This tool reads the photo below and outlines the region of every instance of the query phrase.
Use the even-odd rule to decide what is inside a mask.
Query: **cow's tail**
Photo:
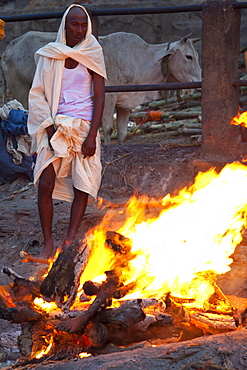
[[[2,64],[3,58],[3,56],[2,56],[0,64],[2,80],[2,105],[6,104],[7,96],[7,83],[3,68]]]

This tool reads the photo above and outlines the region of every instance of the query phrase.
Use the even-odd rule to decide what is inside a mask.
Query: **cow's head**
[[[187,35],[178,41],[172,43],[168,43],[166,49],[159,51],[158,58],[161,62],[161,67],[162,73],[165,78],[167,82],[192,82],[201,80],[201,67],[200,67],[198,54],[194,47],[194,43],[201,39],[190,39],[190,35]]]

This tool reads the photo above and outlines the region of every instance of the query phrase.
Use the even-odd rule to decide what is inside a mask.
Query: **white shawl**
[[[34,136],[38,132],[55,123],[55,117],[57,112],[59,100],[63,70],[66,58],[70,57],[106,79],[106,72],[104,58],[101,46],[91,32],[92,28],[90,18],[85,8],[76,4],[72,4],[65,12],[62,19],[55,42],[49,43],[36,52],[36,57],[39,57],[36,71],[31,89],[29,95],[29,108],[28,129],[34,140],[33,145],[33,151],[37,151],[40,144]],[[79,43],[72,48],[66,45],[66,38],[65,23],[67,14],[72,7],[78,7],[83,9],[88,19],[88,28],[85,38]]]
[[[32,138],[32,153],[37,152],[37,161],[34,172],[34,183],[36,183],[44,168],[53,163],[57,176],[53,196],[55,199],[59,199],[71,201],[73,198],[73,190],[72,186],[91,195],[96,198],[101,178],[100,148],[99,133],[97,139],[98,144],[95,155],[91,157],[82,158],[81,148],[82,142],[86,137],[89,129],[89,122],[80,120],[80,125],[76,118],[57,115],[58,106],[63,72],[65,61],[68,57],[72,58],[98,74],[106,78],[105,64],[101,46],[91,33],[91,22],[87,12],[82,6],[73,4],[65,11],[58,32],[56,41],[48,44],[37,51],[36,53],[39,57],[33,83],[29,95],[28,131]],[[72,48],[66,45],[65,20],[70,9],[75,6],[83,9],[88,18],[88,27],[86,35],[84,39]],[[54,146],[55,152],[50,151],[46,130],[51,124],[58,128],[51,141]],[[83,128],[83,130],[78,137],[69,134],[71,125],[78,125],[78,132]],[[73,143],[73,150],[70,154],[71,148],[71,143]]]

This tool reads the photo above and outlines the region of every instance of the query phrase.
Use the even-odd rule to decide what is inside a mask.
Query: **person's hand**
[[[54,135],[55,131],[55,129],[53,125],[46,128],[46,130],[48,139],[48,143],[51,149],[53,150],[51,143],[52,136]]]
[[[96,138],[91,136],[88,136],[85,140],[82,145],[82,153],[84,156],[84,158],[93,156],[95,154],[96,148]]]

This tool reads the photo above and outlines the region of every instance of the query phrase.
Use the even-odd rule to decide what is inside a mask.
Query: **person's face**
[[[69,12],[67,15],[65,24],[66,38],[66,44],[71,47],[73,47],[84,39],[86,35],[88,24],[87,16],[83,10],[77,7],[73,7]]]

